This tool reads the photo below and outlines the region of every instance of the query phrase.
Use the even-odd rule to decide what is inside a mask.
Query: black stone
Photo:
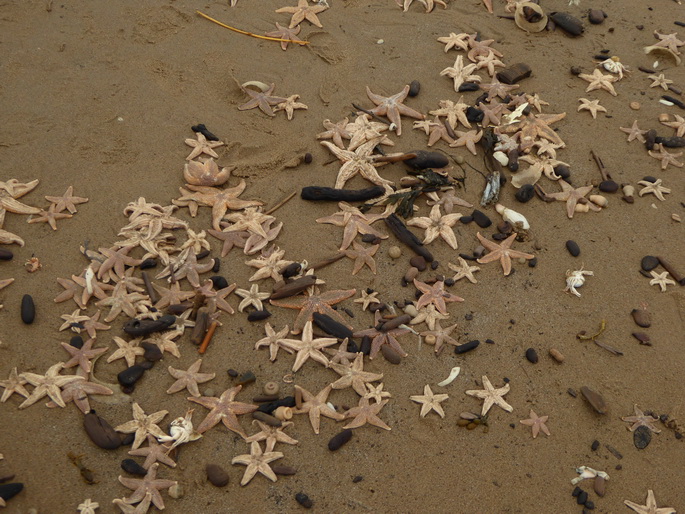
[[[576,498],[577,504],[580,505],[584,505],[588,500],[588,493],[585,491],[581,491]]]
[[[603,181],[599,184],[598,189],[603,192],[612,193],[616,192],[619,188],[619,184],[612,180],[606,180],[608,181]]]
[[[578,244],[574,241],[573,240],[569,240],[567,241],[566,242],[566,247],[570,254],[574,257],[578,257],[580,254],[580,248]]]
[[[479,340],[473,340],[464,344],[455,346],[455,354],[460,354],[468,352],[473,350],[479,346],[480,342]]]
[[[535,364],[538,362],[539,358],[537,353],[535,349],[531,348],[530,348],[526,350],[525,355],[527,360],[532,363]]]
[[[138,365],[134,365],[121,372],[117,375],[117,379],[120,384],[125,387],[129,387],[134,385],[143,375],[146,370],[143,366]]]
[[[412,80],[410,84],[410,88],[408,94],[409,97],[415,97],[419,94],[421,87],[420,82],[417,80]]]
[[[648,272],[654,269],[659,265],[659,261],[657,257],[648,255],[644,257],[641,261],[641,267],[644,271]]]
[[[22,321],[26,324],[32,324],[35,319],[35,305],[32,296],[28,294],[25,294],[22,299],[21,306],[21,317]]]
[[[449,165],[449,161],[445,155],[439,152],[432,151],[418,150],[419,151],[408,152],[416,154],[415,158],[410,159],[403,161],[406,165],[416,170],[421,170],[429,168],[443,168]]]
[[[211,282],[212,281],[213,285],[216,290],[220,290],[225,288],[229,285],[227,280],[224,277],[217,275],[210,277]]]
[[[591,445],[591,449],[594,451],[595,451],[599,448],[600,444],[598,440],[594,440]]]
[[[79,335],[74,335],[70,340],[69,344],[73,347],[79,349],[81,349],[84,343],[83,338]]]
[[[592,500],[587,500],[584,505],[586,511],[587,510],[594,510],[595,507],[594,502],[590,501]]]
[[[459,92],[467,92],[478,91],[480,87],[478,83],[472,82],[463,82],[459,87]]]
[[[352,429],[345,429],[332,437],[328,443],[328,449],[331,451],[335,451],[339,449],[351,439],[352,435]]]
[[[13,497],[18,494],[22,491],[24,487],[23,483],[9,483],[5,484],[0,484],[0,498],[6,501],[9,500]]]
[[[534,186],[530,184],[524,184],[515,194],[515,199],[522,203],[526,203],[532,199],[535,195]]]
[[[266,319],[271,316],[271,314],[268,310],[264,309],[262,310],[258,310],[252,311],[248,314],[247,319],[251,322],[256,321],[260,321]]]
[[[571,172],[569,167],[565,165],[557,165],[554,169],[555,174],[559,176],[564,180],[568,182],[571,175]]]
[[[217,273],[220,271],[221,265],[221,261],[219,258],[215,257],[214,259],[213,257],[213,265],[211,270],[213,273]]]
[[[147,474],[147,470],[140,465],[139,463],[132,459],[128,458],[121,461],[121,468],[128,473],[133,475],[144,476]]]
[[[476,209],[472,213],[473,219],[480,228],[485,228],[489,227],[492,223],[491,219],[487,215],[481,211]]]
[[[306,164],[311,164],[311,163],[313,160],[313,156],[310,152],[305,153],[305,154],[303,159]]]
[[[537,257],[531,258],[533,259],[528,260],[528,265],[530,268],[534,268],[536,267],[538,262],[538,258]]]
[[[572,497],[577,497],[582,491],[582,489],[578,486],[576,486],[572,492]]]
[[[473,221],[473,217],[471,216],[462,216],[459,221],[463,224],[468,224],[472,222]]]
[[[162,316],[156,320],[148,319],[141,320],[137,319],[130,319],[123,327],[124,332],[135,337],[149,334],[167,329],[176,322],[176,317],[170,314]]]
[[[479,123],[483,120],[484,116],[484,112],[476,107],[469,106],[466,111],[466,116],[468,121],[474,123]]]
[[[152,343],[146,342],[141,343],[141,347],[143,347],[145,351],[143,357],[147,360],[153,362],[161,360],[163,357],[163,353],[160,348],[156,345]]]
[[[311,499],[304,493],[300,492],[295,495],[295,498],[298,503],[303,507],[307,509],[310,509],[313,505],[313,503]]]
[[[157,260],[154,258],[147,258],[139,265],[139,269],[143,270],[153,268],[157,266]]]
[[[99,447],[104,449],[111,450],[117,449],[121,444],[121,439],[108,422],[92,410],[84,416],[83,425],[86,433],[93,443]]]
[[[13,252],[10,250],[2,248],[0,248],[0,260],[8,261],[12,259],[13,257]]]
[[[639,449],[643,449],[647,447],[650,443],[652,438],[650,429],[645,426],[639,426],[633,433],[633,440],[635,447]]]

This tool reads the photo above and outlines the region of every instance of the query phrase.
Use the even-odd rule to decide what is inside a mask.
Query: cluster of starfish
[[[237,110],[248,110],[258,108],[265,114],[271,117],[275,116],[275,112],[284,111],[288,120],[292,120],[294,115],[294,110],[301,109],[307,110],[309,106],[297,101],[300,96],[296,94],[286,97],[274,96],[275,83],[270,85],[263,85],[258,89],[251,88],[246,85],[242,85],[242,90],[251,98],[247,102],[239,106]],[[275,109],[271,108],[275,105]]]

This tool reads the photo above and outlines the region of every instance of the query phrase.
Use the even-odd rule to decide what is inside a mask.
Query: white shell
[[[529,230],[530,228],[529,222],[527,220],[523,215],[498,203],[495,206],[496,211],[502,216],[502,218],[516,228],[525,230]]]
[[[509,158],[508,157],[504,152],[500,151],[496,151],[493,153],[493,157],[503,166],[507,166],[509,162]]]
[[[444,380],[438,383],[437,385],[443,387],[450,384],[452,382],[456,379],[460,372],[460,367],[453,367],[448,377]]]

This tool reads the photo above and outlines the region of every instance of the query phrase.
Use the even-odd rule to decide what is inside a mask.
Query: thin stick
[[[281,42],[286,42],[298,44],[305,45],[309,44],[309,41],[297,41],[288,39],[284,39],[271,37],[258,35],[253,33],[241,30],[222,23],[215,19],[197,10],[196,13],[204,18],[217,24],[220,26],[244,35],[246,35],[260,39]]]
[[[263,214],[269,215],[271,214],[281,207],[291,199],[297,194],[297,191],[294,191],[284,199],[268,210]]]
[[[205,353],[210,342],[214,334],[216,328],[218,324],[216,320],[211,323],[207,332],[198,351],[201,355]]]

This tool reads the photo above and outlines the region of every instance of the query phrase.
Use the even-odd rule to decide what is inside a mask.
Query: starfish
[[[284,347],[297,352],[295,362],[292,368],[292,372],[297,372],[310,357],[315,361],[320,363],[326,367],[329,365],[329,359],[319,350],[337,343],[337,338],[313,338],[313,326],[312,321],[307,321],[303,328],[300,340],[288,339],[281,340],[281,343]]]
[[[180,250],[184,250],[187,248],[192,248],[195,253],[198,254],[204,250],[211,251],[211,247],[210,243],[206,240],[206,233],[204,230],[196,232],[189,228],[186,228],[186,234],[187,238],[185,242],[181,245]]]
[[[575,188],[562,179],[558,181],[562,188],[562,192],[546,194],[546,196],[555,200],[566,202],[567,214],[568,218],[572,220],[575,210],[576,204],[580,201],[586,202],[585,197],[594,187],[591,185]]]
[[[317,27],[322,28],[322,25],[318,18],[317,14],[318,14],[328,9],[328,6],[320,5],[309,5],[308,0],[298,0],[298,6],[278,8],[275,12],[280,13],[286,13],[293,14],[289,26],[291,29],[299,25],[305,19]]]
[[[635,416],[621,417],[623,421],[633,424],[629,427],[627,427],[631,432],[635,431],[638,427],[643,426],[647,427],[651,432],[658,433],[662,432],[653,424],[659,421],[659,419],[654,417],[645,415],[635,404],[634,406]]]
[[[652,270],[650,273],[653,278],[650,280],[649,285],[659,285],[661,292],[666,292],[668,285],[674,285],[677,283],[673,280],[668,278],[668,272],[666,271],[662,273],[658,273]]]
[[[95,502],[94,503],[91,499],[87,499],[77,506],[77,511],[78,510],[80,514],[95,514],[95,510],[99,509],[99,503]]]
[[[147,492],[144,497],[142,501],[135,506],[130,505],[124,501],[126,498],[118,498],[113,500],[112,503],[116,505],[120,510],[122,514],[147,514],[148,511],[152,502],[152,494],[149,492]]]
[[[371,347],[369,355],[370,359],[374,359],[381,349],[382,345],[388,345],[397,352],[400,356],[405,357],[408,355],[403,349],[396,338],[411,331],[407,328],[403,328],[399,327],[388,330],[377,329],[381,319],[381,313],[377,310],[374,314],[374,327],[365,330],[356,332],[353,335],[354,338],[368,336],[372,338]]]
[[[90,361],[99,355],[108,351],[108,347],[93,349],[91,348],[97,339],[90,338],[79,348],[67,343],[60,343],[65,350],[70,354],[71,359],[64,363],[64,368],[70,368],[78,365],[85,373],[89,373],[92,365]]]
[[[389,129],[389,125],[385,123],[371,121],[371,116],[365,113],[358,113],[353,123],[348,123],[345,128],[350,137],[350,142],[348,148],[349,151],[353,151],[363,144],[374,139],[377,145],[381,145],[394,146],[394,142],[382,133]]]
[[[660,33],[655,30],[654,34],[660,41],[654,46],[659,46],[665,48],[667,48],[677,55],[680,55],[679,47],[685,45],[685,41],[677,40],[677,32],[665,35]]]
[[[653,80],[652,84],[650,84],[649,88],[657,87],[661,87],[667,92],[669,88],[669,85],[673,83],[673,81],[666,78],[664,74],[660,73],[659,75],[653,74],[648,76],[647,79]]]
[[[497,58],[497,56],[492,52],[485,56],[480,55],[476,57],[477,69],[487,68],[488,73],[491,77],[495,77],[495,67],[505,67],[505,64]]]
[[[191,396],[196,397],[200,397],[201,395],[198,388],[198,384],[207,382],[216,377],[215,373],[200,373],[199,371],[203,359],[199,359],[194,363],[185,371],[176,369],[170,366],[168,368],[169,372],[177,381],[169,387],[166,394],[172,394],[187,389]]]
[[[339,202],[338,204],[340,211],[330,216],[323,217],[316,219],[316,223],[326,223],[344,227],[343,236],[343,240],[340,249],[342,251],[348,248],[357,234],[368,235],[372,235],[377,238],[386,239],[389,237],[370,226],[371,224],[385,217],[385,214],[364,214],[359,209],[344,202]]]
[[[477,262],[483,264],[499,260],[503,270],[504,275],[507,276],[511,273],[511,259],[523,258],[527,260],[533,259],[534,255],[518,251],[512,250],[511,246],[517,234],[514,233],[508,237],[500,244],[494,242],[483,238],[478,231],[477,236],[483,246],[490,251],[487,255],[478,259]]]
[[[431,335],[435,338],[435,343],[434,353],[439,354],[443,348],[443,344],[447,343],[456,346],[460,343],[449,335],[452,333],[457,326],[457,323],[443,329],[440,324],[439,320],[436,320],[434,329],[420,333],[424,337]]]
[[[167,352],[171,354],[176,358],[180,358],[180,353],[177,344],[173,341],[181,335],[182,330],[168,330],[164,332],[156,332],[147,336],[142,342],[143,343],[147,342],[155,345],[163,352]]]
[[[226,168],[226,167],[219,168],[219,167],[212,157],[203,162],[199,161],[192,161],[185,163],[184,167],[183,176],[187,183],[195,185],[212,186],[216,186],[221,185],[228,181],[231,175],[231,172],[235,167]]]
[[[517,84],[505,84],[499,81],[497,77],[493,77],[489,84],[480,84],[480,88],[488,92],[487,101],[491,101],[493,98],[498,97],[504,99],[512,93],[510,92],[521,87]]]
[[[469,47],[468,42],[469,35],[464,33],[456,34],[452,32],[447,36],[437,38],[438,42],[445,44],[444,52],[446,53],[453,48],[459,50],[467,51]]]
[[[452,147],[452,148],[464,146],[474,155],[477,155],[475,144],[482,138],[483,132],[482,130],[477,132],[476,130],[472,130],[466,132],[456,131],[456,134],[459,138],[448,146]]]
[[[336,390],[351,387],[361,396],[365,396],[367,392],[366,383],[378,381],[383,378],[383,374],[367,372],[363,371],[363,354],[358,353],[354,361],[351,365],[344,365],[336,363],[332,363],[329,367],[339,374],[340,378],[331,384],[331,387]]]
[[[42,222],[47,222],[53,230],[57,230],[56,220],[65,219],[71,218],[74,215],[61,212],[55,212],[55,204],[51,204],[47,211],[41,210],[38,217],[32,218],[27,221],[31,224]]]
[[[157,279],[166,278],[171,283],[186,278],[191,285],[196,288],[200,287],[200,280],[199,275],[210,271],[214,267],[214,263],[213,259],[203,264],[197,263],[197,254],[193,248],[189,247],[184,250],[163,269],[155,278]]]
[[[265,239],[270,239],[264,227],[267,222],[274,218],[270,215],[263,213],[259,207],[248,207],[242,211],[233,213],[226,215],[223,219],[230,223],[230,230],[238,231],[247,230],[250,234],[257,235]]]
[[[481,101],[477,106],[483,113],[483,119],[481,122],[481,126],[485,127],[490,126],[499,126],[501,123],[501,117],[505,112],[508,112],[506,103],[491,103],[485,104]]]
[[[649,155],[654,158],[661,161],[661,169],[664,170],[671,164],[675,166],[680,168],[684,166],[684,163],[677,161],[676,158],[682,156],[683,152],[674,153],[670,153],[664,149],[663,144],[657,144],[653,146],[658,149],[658,152],[648,151]]]
[[[382,382],[376,386],[367,383],[366,386],[369,391],[365,393],[364,398],[373,399],[376,403],[380,403],[385,398],[390,398],[391,394],[387,391],[383,391],[384,384]]]
[[[78,308],[70,314],[64,314],[59,317],[64,320],[64,323],[60,326],[59,331],[70,329],[76,333],[80,333],[81,327],[82,327],[81,322],[90,319],[89,317],[84,315],[80,315],[81,308]]]
[[[184,143],[194,149],[191,152],[186,158],[188,162],[203,154],[207,155],[214,158],[219,158],[218,154],[213,149],[225,145],[223,141],[208,141],[204,135],[200,132],[196,133],[196,139],[186,138]]]
[[[378,417],[378,414],[383,407],[387,404],[388,400],[383,400],[379,403],[370,404],[369,398],[365,397],[361,397],[357,407],[352,408],[345,412],[344,417],[345,419],[354,418],[351,422],[344,426],[344,429],[359,428],[367,423],[386,430],[391,430],[391,428]]]
[[[441,0],[418,0],[425,6],[426,12],[431,12],[434,7],[435,2],[440,5],[446,10],[447,6],[445,2]],[[406,12],[411,4],[413,3],[413,0],[396,0],[398,6],[403,7],[403,11]]]
[[[121,358],[125,359],[127,366],[129,367],[134,365],[137,356],[141,356],[145,353],[145,349],[139,346],[142,338],[137,338],[127,342],[123,339],[117,336],[112,339],[119,348],[109,356],[106,363],[110,363]]]
[[[256,411],[258,406],[235,401],[235,397],[243,387],[239,385],[223,392],[219,398],[213,397],[188,398],[189,401],[199,404],[211,410],[203,421],[197,428],[197,432],[202,434],[213,427],[221,421],[230,430],[246,438],[247,436],[240,425],[237,416],[250,413]]]
[[[170,467],[176,467],[176,462],[169,456],[168,447],[165,445],[158,444],[157,439],[152,435],[148,435],[147,440],[148,446],[135,449],[129,451],[128,454],[132,456],[136,456],[145,457],[145,462],[141,465],[145,469],[149,469],[158,462]]]
[[[246,243],[251,235],[248,231],[244,230],[238,231],[231,230],[229,228],[219,231],[210,229],[209,233],[216,238],[223,242],[222,244],[221,257],[225,257],[234,247],[245,248]]]
[[[645,505],[640,505],[634,502],[628,500],[624,500],[624,504],[639,514],[676,514],[676,510],[670,507],[657,507],[657,504],[653,490],[649,489]]]
[[[308,321],[312,321],[314,312],[325,314],[333,318],[349,327],[349,325],[332,306],[355,295],[356,289],[342,290],[327,291],[323,293],[308,294],[304,296],[300,296],[279,300],[270,300],[270,304],[280,307],[295,309],[299,309],[300,311],[293,325],[292,332],[294,335],[300,333]]]
[[[676,130],[676,137],[685,137],[685,118],[676,114],[674,115],[675,121],[664,121],[660,122],[664,125]]]
[[[594,69],[592,74],[579,74],[578,77],[590,83],[584,92],[589,92],[595,90],[602,89],[607,91],[614,96],[618,96],[612,84],[613,83],[620,79],[609,74],[605,75],[598,69]]]
[[[81,368],[77,368],[76,375],[85,379],[83,380],[76,380],[65,385],[62,389],[61,395],[65,403],[73,402],[82,413],[86,414],[91,411],[88,395],[113,395],[112,389],[100,384],[94,383],[88,380],[88,373],[84,372]],[[58,406],[54,401],[50,401],[45,405],[49,408],[54,408]]]
[[[446,302],[461,302],[465,300],[458,296],[452,294],[444,290],[444,281],[437,281],[431,286],[414,278],[413,282],[416,288],[423,293],[417,303],[416,308],[419,309],[429,304],[433,304],[441,314],[447,314]]]
[[[469,390],[464,392],[468,395],[476,397],[484,400],[481,416],[485,416],[489,410],[493,405],[497,405],[508,412],[513,412],[513,407],[506,402],[502,397],[510,391],[510,386],[508,382],[503,387],[496,389],[493,387],[487,376],[482,376],[483,390]]]
[[[148,472],[143,479],[133,479],[120,476],[118,478],[121,484],[135,492],[131,496],[122,500],[128,504],[134,504],[139,502],[145,498],[148,493],[151,495],[152,504],[156,507],[161,510],[165,508],[163,500],[159,490],[167,489],[177,484],[177,482],[172,480],[157,479],[156,475],[159,464],[155,462],[148,470]]]
[[[316,135],[316,139],[331,139],[337,147],[344,149],[345,145],[343,139],[351,139],[352,135],[348,129],[349,120],[347,117],[340,121],[341,122],[334,123],[327,119],[323,121],[323,126],[327,130]]]
[[[287,100],[286,98],[272,95],[276,85],[273,82],[266,91],[258,91],[248,88],[243,87],[242,90],[252,98],[247,102],[239,106],[237,110],[249,110],[255,108],[259,108],[264,113],[271,117],[276,116],[271,107]]]
[[[645,130],[640,130],[637,123],[635,119],[631,127],[619,127],[620,130],[628,135],[627,141],[631,142],[636,139],[641,143],[645,143],[644,135],[649,131]]]
[[[85,379],[80,376],[63,376],[59,374],[64,366],[61,362],[50,367],[44,375],[40,375],[26,372],[22,374],[22,377],[35,388],[23,403],[19,405],[19,409],[23,409],[32,405],[47,395],[56,404],[63,408],[66,406],[61,394],[61,389],[66,385],[74,381],[81,381]]]
[[[470,128],[471,126],[466,115],[466,111],[469,107],[469,105],[463,102],[463,97],[462,95],[456,103],[450,100],[441,100],[439,103],[440,108],[429,112],[429,114],[436,116],[445,116],[451,128],[454,130],[459,122],[466,127]]]
[[[255,343],[255,348],[256,350],[262,347],[269,346],[270,358],[272,362],[276,360],[279,349],[284,349],[287,353],[292,353],[292,350],[283,344],[284,339],[287,334],[289,329],[287,325],[280,331],[276,333],[268,322],[265,325],[266,336]]]
[[[250,290],[242,289],[236,289],[235,293],[243,299],[240,303],[238,307],[239,312],[243,312],[246,307],[252,305],[257,310],[262,310],[263,308],[262,300],[269,298],[270,294],[265,292],[265,293],[259,292],[258,284],[252,284]]]
[[[431,389],[430,385],[424,385],[424,395],[413,395],[408,398],[413,401],[421,404],[420,418],[424,418],[432,409],[442,418],[446,417],[444,411],[440,403],[450,398],[448,394],[434,394]]]
[[[380,246],[379,244],[371,246],[365,247],[354,241],[353,244],[353,250],[345,250],[344,252],[347,257],[354,260],[354,266],[352,271],[352,275],[356,275],[366,264],[373,274],[376,274],[376,264],[373,258]]]
[[[279,452],[269,451],[263,452],[258,442],[251,442],[250,454],[238,455],[231,460],[231,464],[241,464],[247,466],[241,482],[241,486],[247,485],[258,472],[266,477],[273,482],[277,481],[277,476],[268,464],[283,457],[283,453]],[[302,2],[307,2],[307,0],[299,0]]]
[[[662,186],[662,179],[658,179],[654,182],[651,182],[643,180],[638,182],[639,185],[646,186],[638,192],[639,196],[641,197],[646,194],[650,193],[655,195],[660,201],[665,201],[664,194],[669,194],[671,191],[671,189]]]
[[[520,420],[520,423],[532,427],[532,437],[535,439],[539,433],[541,431],[548,436],[551,435],[549,430],[545,424],[549,416],[544,416],[538,417],[532,409],[530,411],[530,419]]]
[[[298,109],[302,109],[307,110],[308,106],[304,104],[296,101],[299,99],[300,95],[295,94],[287,98],[282,102],[276,105],[274,112],[277,112],[283,110],[286,112],[287,118],[288,120],[292,120],[294,114],[294,110]]]
[[[410,321],[410,325],[413,325],[421,323],[425,323],[430,330],[435,330],[436,321],[448,319],[449,315],[440,313],[437,309],[432,303],[418,310],[418,315]]]
[[[395,127],[395,130],[398,136],[401,135],[401,115],[409,116],[420,120],[426,118],[423,114],[403,104],[404,101],[408,95],[410,87],[407,84],[400,93],[387,97],[383,97],[372,92],[368,86],[366,88],[367,96],[377,106],[370,110],[373,114],[380,116],[386,116]]]
[[[155,308],[161,310],[166,308],[171,305],[179,304],[195,296],[195,291],[190,291],[180,290],[180,281],[175,281],[171,283],[170,288],[165,288],[157,284],[153,283],[153,287],[159,295],[159,300],[155,304]]]
[[[27,183],[21,183],[15,179],[11,179],[5,182],[0,181],[0,230],[3,226],[6,211],[18,214],[38,214],[42,212],[41,209],[20,203],[17,199],[32,191],[39,183],[37,179]]]
[[[450,133],[445,125],[440,118],[436,117],[434,121],[418,121],[413,123],[413,128],[419,128],[420,125],[425,126],[428,137],[428,141],[427,146],[431,147],[432,146],[439,141],[442,140],[449,144],[453,143],[455,140],[450,135]]]
[[[358,303],[362,304],[362,310],[366,311],[370,304],[380,304],[381,302],[377,297],[379,291],[373,291],[369,292],[368,290],[361,290],[361,297],[353,300],[354,303]]]
[[[26,398],[30,396],[28,391],[24,386],[27,382],[27,381],[22,374],[17,374],[17,369],[15,366],[11,371],[7,380],[0,380],[0,387],[4,388],[3,394],[0,398],[0,403],[4,403],[15,393]]]
[[[523,151],[530,151],[536,140],[540,137],[564,147],[565,145],[563,141],[559,136],[550,126],[552,124],[564,118],[567,113],[551,114],[534,114],[530,113],[520,121],[509,125],[504,130],[505,133],[521,132],[519,138],[521,147]]]
[[[446,213],[451,213],[456,205],[469,208],[473,207],[473,205],[455,195],[455,190],[452,188],[439,195],[435,192],[428,192],[427,195],[429,199],[426,204],[430,206],[437,205],[441,205]]]
[[[132,445],[132,449],[137,449],[146,438],[148,434],[158,437],[163,437],[166,435],[157,425],[169,412],[165,410],[158,411],[147,416],[137,402],[132,403],[133,418],[134,419],[118,426],[114,430],[118,432],[127,433],[135,433],[134,441]]]
[[[348,341],[348,337],[342,340],[338,349],[326,348],[323,350],[329,355],[331,355],[329,366],[329,368],[331,364],[341,364],[347,366],[350,364],[350,359],[355,359],[359,352],[355,353],[348,351],[349,346]]]
[[[144,300],[148,300],[148,296],[140,293],[127,293],[124,287],[118,284],[114,289],[111,296],[97,302],[95,306],[102,307],[110,307],[110,312],[104,319],[105,322],[111,322],[123,312],[130,317],[135,317],[137,313],[136,304]]]
[[[440,76],[447,76],[453,79],[454,92],[458,92],[461,85],[465,82],[480,82],[482,78],[478,75],[472,73],[477,69],[477,64],[469,64],[464,67],[463,60],[463,56],[459,55],[456,59],[454,65],[451,67],[447,67],[440,72]]]
[[[276,30],[264,34],[268,37],[272,37],[285,40],[280,42],[282,50],[287,50],[288,44],[291,42],[299,42],[303,41],[296,36],[301,32],[301,28],[299,25],[294,28],[290,28],[281,26],[277,21],[276,24]]]
[[[338,173],[334,187],[337,189],[343,188],[348,180],[358,174],[376,185],[392,184],[393,182],[380,176],[375,168],[387,164],[386,162],[375,162],[381,156],[371,154],[379,142],[376,140],[371,140],[361,145],[353,151],[341,149],[326,140],[320,143],[325,146],[343,163]]]
[[[315,434],[319,435],[320,427],[320,418],[322,415],[338,421],[346,418],[342,414],[338,413],[327,404],[327,399],[333,387],[329,384],[315,396],[305,389],[295,384],[295,395],[297,408],[293,411],[297,414],[308,414],[311,426]]]
[[[249,279],[249,281],[254,281],[271,278],[275,281],[278,281],[282,279],[281,270],[293,262],[293,261],[281,259],[285,255],[285,250],[275,249],[273,249],[267,254],[263,253],[259,258],[246,261],[246,265],[259,269]]]
[[[142,263],[142,259],[135,259],[127,254],[135,247],[131,246],[127,246],[118,249],[115,247],[109,248],[99,248],[99,251],[106,259],[99,267],[97,276],[99,280],[107,276],[106,274],[112,270],[116,276],[120,278],[124,276],[126,266],[136,266]],[[113,277],[115,275],[109,275]]]
[[[294,445],[298,444],[298,441],[284,433],[283,430],[288,427],[294,425],[294,422],[284,422],[278,427],[268,425],[258,420],[253,420],[253,426],[256,422],[261,430],[261,431],[247,438],[245,442],[249,443],[266,441],[266,452],[271,452],[277,443],[282,443]]]
[[[88,202],[89,198],[77,197],[73,196],[73,186],[69,186],[66,191],[61,197],[45,196],[45,199],[55,204],[54,211],[58,213],[67,210],[72,214],[77,212],[75,205]]]
[[[0,244],[17,244],[23,247],[25,242],[22,238],[15,234],[0,228]]]
[[[477,283],[477,281],[473,275],[473,273],[478,271],[481,269],[476,266],[470,266],[464,258],[458,256],[459,266],[449,263],[448,264],[449,269],[457,273],[451,279],[456,282],[463,278],[467,278],[471,283]]]
[[[423,242],[424,245],[432,242],[439,236],[452,248],[456,250],[458,245],[454,231],[452,227],[458,222],[462,215],[460,213],[442,214],[439,205],[433,205],[429,217],[415,217],[407,221],[407,225],[421,228],[425,230],[425,236]]]
[[[591,114],[594,120],[595,118],[596,120],[597,112],[607,112],[607,109],[599,104],[599,100],[593,100],[591,101],[585,98],[580,98],[579,101],[583,104],[578,107],[577,111],[579,112],[582,110],[588,110]]]
[[[262,202],[253,200],[243,200],[238,198],[246,188],[246,183],[242,178],[236,187],[222,189],[213,187],[188,185],[186,186],[194,193],[184,194],[183,199],[192,199],[196,201],[200,204],[212,207],[212,223],[214,230],[221,230],[220,222],[228,210],[238,210],[262,205]]]

